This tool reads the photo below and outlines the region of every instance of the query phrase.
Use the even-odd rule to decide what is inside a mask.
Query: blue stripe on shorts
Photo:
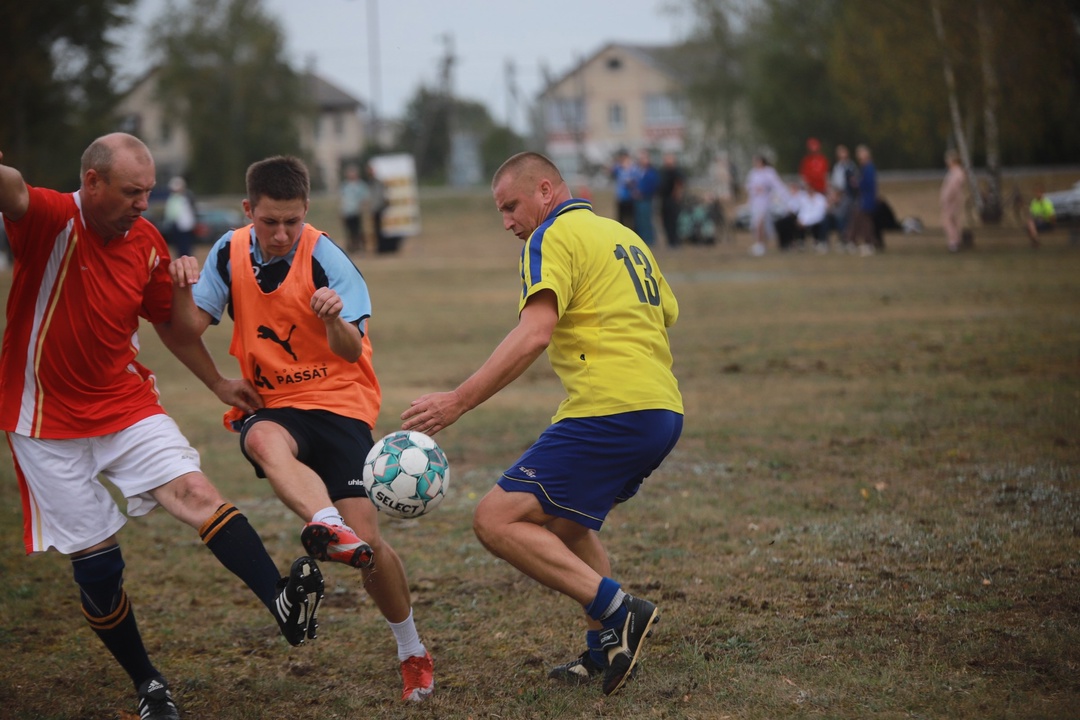
[[[611,508],[635,495],[644,479],[656,469],[675,446],[682,429],[684,415],[668,410],[645,410],[600,417],[568,418],[549,426],[536,441],[502,476],[497,485],[509,492],[530,492],[536,497],[547,514],[572,520],[598,531]]]

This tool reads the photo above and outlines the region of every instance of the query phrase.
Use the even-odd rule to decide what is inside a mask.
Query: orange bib
[[[333,353],[329,346],[324,323],[311,311],[310,300],[316,289],[312,280],[312,255],[321,232],[308,224],[303,229],[290,270],[281,285],[269,294],[259,288],[251,262],[251,225],[235,230],[230,240],[231,284],[234,324],[230,353],[238,359],[243,376],[252,382],[260,394],[266,407],[290,407],[300,409],[319,409],[362,420],[373,428],[381,406],[381,390],[372,365],[372,350],[368,336],[364,334],[361,357],[353,364]],[[225,415],[225,426],[234,430],[232,422],[242,416],[235,408]]]

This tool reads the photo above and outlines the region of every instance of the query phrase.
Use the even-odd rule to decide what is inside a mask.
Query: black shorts
[[[247,418],[241,430],[240,442],[242,451],[254,468],[259,478],[266,478],[265,472],[247,453],[245,447],[246,434],[257,422],[268,421],[281,425],[294,439],[298,448],[297,459],[317,473],[326,487],[332,501],[348,498],[368,496],[362,484],[363,465],[374,442],[370,428],[364,421],[339,415],[329,411],[288,408],[263,408]]]

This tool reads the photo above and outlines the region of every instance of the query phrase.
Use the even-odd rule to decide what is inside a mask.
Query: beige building
[[[318,111],[314,121],[301,124],[301,146],[312,162],[311,170],[313,187],[334,192],[340,186],[342,161],[361,155],[366,141],[366,109],[362,103],[334,84],[308,71],[304,76]],[[120,129],[136,135],[146,143],[154,156],[161,180],[184,174],[187,169],[190,147],[184,127],[170,119],[156,98],[156,71],[152,70],[138,80],[122,99],[117,110],[120,121]]]
[[[565,173],[588,172],[590,168],[609,165],[614,154],[621,149],[632,151],[644,149],[681,154],[687,150],[693,130],[688,117],[683,85],[675,48],[612,43],[605,46],[569,72],[549,84],[540,97],[543,138],[546,152]]]

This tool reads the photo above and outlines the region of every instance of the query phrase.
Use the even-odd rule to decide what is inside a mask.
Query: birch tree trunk
[[[989,176],[986,197],[981,212],[981,218],[984,222],[999,223],[1002,216],[1000,149],[998,121],[999,89],[998,79],[992,62],[993,40],[993,33],[987,11],[985,0],[976,0],[976,15],[983,86],[984,118],[986,150],[986,163]]]
[[[949,55],[939,0],[930,0],[931,13],[940,50],[942,54],[942,62],[952,128],[957,147],[978,215],[982,218],[984,203],[973,171],[966,133],[963,127],[957,94],[954,70]]]

